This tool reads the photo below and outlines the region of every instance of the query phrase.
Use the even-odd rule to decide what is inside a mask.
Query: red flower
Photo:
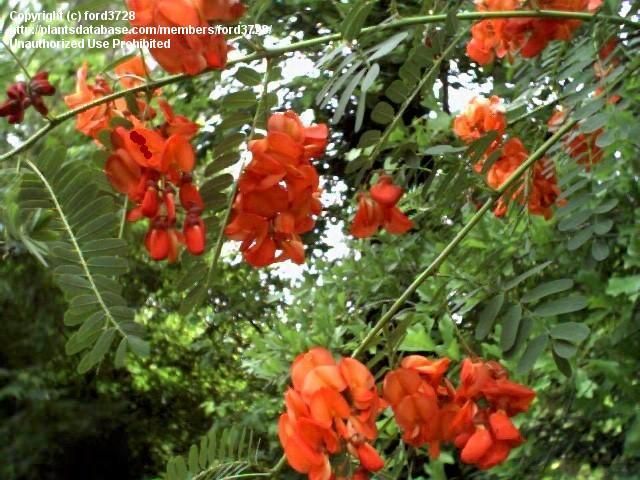
[[[184,34],[161,34],[153,35],[143,34],[130,36],[131,38],[156,40],[161,42],[170,41],[170,48],[150,48],[151,54],[165,70],[171,73],[184,73],[194,75],[208,68],[223,68],[226,64],[228,47],[223,35],[208,33],[209,21],[234,21],[244,14],[246,8],[237,0],[127,0],[127,7],[137,14],[131,24],[135,27],[192,27],[201,29],[206,33]]]
[[[567,41],[571,39],[574,31],[581,26],[582,21],[571,19],[525,18],[511,18],[509,19],[494,19],[482,20],[471,27],[472,38],[467,46],[467,55],[473,60],[482,65],[491,64],[496,58],[512,57],[514,53],[519,53],[526,58],[531,58],[540,54],[552,40]],[[539,9],[550,10],[577,11],[596,11],[600,6],[603,0],[537,0],[535,7]],[[475,2],[479,11],[495,11],[516,10],[521,7],[521,2],[514,0],[480,0]]]
[[[461,450],[461,461],[477,465],[481,469],[490,468],[504,461],[508,456],[510,450],[524,442],[510,417],[527,410],[535,395],[533,391],[509,380],[506,370],[496,362],[474,362],[468,359],[463,361],[460,377],[460,384],[457,391],[444,376],[450,362],[446,358],[435,360],[413,355],[404,359],[399,368],[388,373],[384,380],[384,396],[392,408],[397,422],[403,432],[403,439],[406,443],[418,447],[428,444],[431,458],[438,458],[442,443],[452,443]]]
[[[22,123],[25,111],[31,104],[31,100],[29,96],[25,82],[18,82],[11,85],[7,90],[7,99],[4,103],[0,105],[0,117],[8,117],[8,123],[13,124]]]
[[[278,428],[279,437],[289,464],[295,471],[308,474],[310,479],[344,478],[346,464],[340,463],[336,477],[332,472],[330,456],[346,451],[359,460],[361,465],[353,479],[368,479],[367,473],[383,469],[384,462],[371,444],[377,436],[375,421],[384,404],[378,395],[373,376],[366,367],[355,359],[345,358],[336,363],[330,352],[321,348],[315,348],[296,357],[291,367],[292,387],[285,394],[286,412],[280,416]]]
[[[315,222],[312,217],[321,213],[319,177],[310,160],[323,153],[327,143],[328,130],[325,124],[305,128],[296,113],[290,111],[272,115],[268,122],[266,138],[250,142],[249,147],[253,157],[239,179],[237,196],[234,201],[232,219],[225,229],[225,234],[231,239],[241,241],[240,249],[246,261],[254,267],[260,267],[289,259],[298,264],[304,263],[304,246],[299,236],[313,229]]]
[[[48,109],[41,96],[50,96],[54,94],[56,90],[51,84],[48,79],[48,72],[42,70],[32,77],[29,84],[22,82],[17,82],[9,86],[7,90],[7,99],[4,103],[0,104],[0,117],[7,117],[9,124],[22,123],[25,111],[31,105],[43,116],[48,116]]]
[[[394,184],[391,176],[381,175],[377,183],[366,193],[359,193],[358,209],[351,225],[351,234],[357,238],[366,238],[372,236],[382,227],[392,234],[402,234],[413,228],[413,223],[396,205],[404,193],[401,187]]]

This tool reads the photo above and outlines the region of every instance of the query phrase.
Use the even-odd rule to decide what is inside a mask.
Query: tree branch
[[[51,119],[50,123],[36,132],[21,145],[0,156],[0,162],[6,160],[28,148],[57,126],[78,114],[102,104],[110,102],[129,94],[155,89],[212,72],[212,68],[193,76],[183,74],[173,75],[128,89],[118,91],[77,108],[68,111]],[[520,11],[473,12],[460,12],[455,16],[460,20],[470,21],[497,18],[550,18],[573,19],[588,21],[600,19],[612,24],[625,25],[640,30],[640,23],[623,17],[576,12],[548,10],[524,10]],[[278,57],[289,52],[310,48],[341,39],[341,33],[335,33],[298,42],[283,46],[252,53],[228,62],[228,66],[260,59]],[[377,32],[424,24],[439,23],[446,21],[447,14],[408,17],[384,24],[363,28],[360,33],[361,36]]]

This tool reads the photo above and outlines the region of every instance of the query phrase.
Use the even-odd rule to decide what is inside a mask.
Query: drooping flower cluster
[[[336,362],[330,352],[322,348],[314,348],[294,359],[291,369],[292,386],[285,394],[286,412],[279,417],[278,434],[288,462],[295,471],[307,474],[310,480],[327,480],[335,478],[346,478],[352,471],[351,461],[346,455],[338,456],[346,451],[360,461],[360,467],[351,478],[359,480],[368,480],[368,472],[379,471],[385,464],[371,444],[377,438],[376,418],[385,405],[378,393],[373,375],[363,364],[353,358],[343,358]],[[339,457],[332,467],[331,456]]]
[[[46,117],[48,114],[48,109],[42,97],[54,95],[56,89],[48,80],[48,72],[42,70],[32,77],[28,83],[21,81],[10,85],[7,89],[7,99],[0,106],[0,117],[7,117],[9,124],[16,124],[23,122],[25,111],[32,105],[41,115]]]
[[[536,394],[533,390],[509,380],[507,372],[499,363],[492,361],[484,362],[465,359],[462,364],[459,386],[457,390],[445,376],[450,362],[445,358],[434,360],[415,355],[404,358],[401,367],[387,374],[384,381],[383,395],[393,410],[395,418],[403,433],[403,441],[417,447],[428,445],[430,457],[438,458],[442,444],[453,443],[460,451],[460,457],[463,462],[476,465],[479,469],[487,469],[506,461],[511,449],[521,444],[524,440],[510,418],[527,410]]]
[[[174,115],[167,103],[163,109],[167,116],[165,123],[157,129],[150,129],[137,122],[132,129],[118,126],[111,133],[112,150],[105,165],[105,170],[113,188],[127,195],[136,206],[128,213],[128,221],[135,221],[145,218],[150,220],[149,227],[145,240],[145,245],[152,259],[175,261],[179,254],[179,247],[183,242],[190,254],[199,255],[204,252],[206,232],[201,216],[205,204],[192,180],[192,173],[195,163],[195,154],[189,141],[197,129],[195,123],[186,128],[182,120],[176,128]],[[182,233],[177,229],[176,190],[184,213]]]
[[[381,227],[393,234],[404,234],[413,227],[413,222],[396,206],[404,192],[402,188],[394,184],[391,176],[385,174],[380,176],[376,184],[372,186],[368,193],[361,192],[358,196],[358,209],[351,225],[351,234],[357,238],[365,238],[373,236]]]
[[[122,98],[96,106],[78,114],[75,127],[83,133],[105,143],[108,155],[104,168],[107,176],[114,189],[128,196],[134,207],[127,215],[128,221],[149,220],[149,226],[144,243],[151,257],[155,260],[175,261],[179,257],[180,245],[184,244],[191,254],[198,255],[204,253],[206,230],[201,215],[205,204],[191,176],[195,163],[195,153],[190,142],[200,127],[183,116],[176,115],[166,100],[157,98],[165,122],[154,127],[150,123],[156,116],[155,110],[139,95],[132,100],[135,104],[135,113],[128,102]],[[78,70],[76,92],[66,97],[65,101],[70,108],[77,108],[111,93],[111,88],[104,78],[98,77],[93,85],[87,82],[88,67],[86,63]],[[115,71],[123,88],[130,88],[144,83],[147,74],[144,62],[141,57],[134,57],[116,66]],[[123,118],[125,122],[113,124],[115,118]],[[179,217],[183,217],[181,230],[177,226]],[[178,211],[181,206],[184,213],[180,216]]]
[[[323,155],[327,144],[328,127],[324,124],[305,127],[296,112],[288,111],[284,113],[276,113],[269,118],[266,137],[249,143],[252,160],[240,175],[238,190],[233,206],[233,216],[225,231],[228,238],[242,242],[240,249],[246,261],[254,267],[260,267],[289,259],[298,264],[304,263],[304,247],[300,235],[313,229],[315,223],[314,216],[321,212],[319,181],[318,173],[310,160]]]
[[[498,158],[488,167],[486,179],[488,185],[495,190],[499,189],[524,162],[529,157],[529,153],[521,140],[515,137],[505,140],[506,118],[498,97],[493,96],[489,100],[479,97],[472,99],[469,105],[454,121],[454,133],[466,143],[470,143],[492,131],[497,134],[497,138],[487,148],[483,155],[474,167],[476,172],[481,173],[488,158],[495,152],[499,151]],[[530,180],[515,187],[509,195],[511,199],[521,204],[526,204],[530,213],[549,219],[553,214],[551,207],[557,203],[560,192],[557,182],[554,166],[547,158],[543,158],[534,165],[531,171]],[[498,216],[504,216],[507,211],[507,201],[502,196],[493,212]]]
[[[127,7],[135,13],[135,19],[131,21],[132,26],[144,30],[128,38],[135,40],[148,40],[170,44],[169,49],[153,46],[148,49],[158,63],[169,73],[183,73],[194,75],[208,68],[224,68],[227,60],[228,45],[223,34],[215,33],[214,27],[209,25],[209,22],[228,22],[237,21],[247,10],[240,0],[127,0]],[[154,31],[148,32],[152,28],[183,29],[177,34]]]
[[[551,41],[558,40],[567,41],[571,39],[575,30],[579,28],[582,22],[574,19],[542,18],[530,18],[508,18],[486,19],[476,23],[471,27],[472,38],[467,45],[467,55],[481,65],[491,64],[496,58],[502,58],[506,57],[511,60],[515,54],[519,54],[526,58],[533,58],[540,54]],[[477,11],[509,11],[523,9],[536,9],[581,12],[595,12],[601,5],[603,0],[539,0],[533,1],[511,0],[476,0]]]

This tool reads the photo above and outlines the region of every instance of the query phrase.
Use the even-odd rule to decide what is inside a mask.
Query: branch
[[[514,185],[527,170],[543,157],[546,152],[560,139],[565,135],[576,125],[578,121],[574,120],[568,122],[536,150],[507,180],[502,186],[495,191],[493,196],[485,202],[482,206],[432,262],[411,284],[394,303],[369,332],[351,356],[355,358],[362,354],[380,332],[392,319],[401,307],[425,280],[437,272],[440,267],[453,251],[471,231],[484,215],[508,189]]]
[[[57,126],[80,113],[102,104],[110,102],[129,94],[156,89],[168,85],[209,73],[215,70],[207,69],[195,76],[191,76],[184,74],[173,75],[138,86],[113,93],[82,106],[68,111],[51,119],[50,123],[36,132],[21,145],[0,156],[0,162],[6,160],[28,148]],[[473,12],[460,12],[455,16],[460,20],[470,21],[497,18],[550,18],[573,19],[588,21],[600,19],[612,24],[625,25],[634,29],[640,29],[640,23],[623,17],[576,12],[548,10]],[[228,62],[228,66],[265,58],[275,58],[289,52],[310,48],[341,39],[341,33],[335,33],[298,42],[283,46],[252,53]],[[384,24],[363,28],[359,34],[363,35],[410,26],[425,24],[440,23],[447,20],[447,14],[408,17]]]

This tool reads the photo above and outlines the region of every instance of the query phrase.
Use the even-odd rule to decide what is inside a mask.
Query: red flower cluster
[[[447,358],[433,360],[415,355],[404,358],[400,367],[385,376],[383,392],[385,400],[391,405],[397,422],[403,432],[403,441],[417,447],[428,445],[431,458],[439,457],[441,443],[452,443],[461,450],[461,460],[482,469],[488,469],[505,461],[511,449],[521,444],[524,440],[510,418],[517,414],[527,411],[536,393],[530,389],[509,380],[506,370],[497,362],[474,362],[468,358],[463,361],[460,377],[460,384],[457,389],[444,377],[450,363]]]
[[[396,206],[404,192],[402,188],[394,184],[392,178],[388,175],[381,175],[375,185],[370,188],[369,192],[359,194],[358,209],[351,225],[351,234],[357,238],[365,238],[373,236],[381,227],[393,234],[404,234],[413,227],[413,222]]]
[[[454,133],[468,144],[491,131],[495,131],[498,135],[497,139],[489,146],[480,160],[474,167],[476,172],[480,173],[486,160],[490,154],[500,149],[500,156],[489,168],[487,174],[487,184],[494,190],[498,190],[530,155],[519,138],[512,138],[504,141],[504,135],[506,128],[506,117],[499,105],[500,99],[494,96],[489,100],[478,98],[473,99],[467,109],[454,120]],[[553,214],[551,207],[556,203],[560,193],[554,169],[547,158],[543,158],[535,164],[532,171],[531,180],[527,185],[522,184],[511,193],[511,198],[521,204],[526,204],[530,213],[543,216],[548,220]],[[493,212],[498,216],[504,216],[507,211],[506,199],[501,198]]]
[[[135,19],[131,21],[132,26],[140,28],[191,28],[195,33],[165,34],[151,34],[143,33],[129,36],[133,39],[151,40],[159,42],[170,42],[170,48],[149,48],[150,52],[159,64],[169,73],[184,73],[194,75],[208,68],[222,68],[226,65],[228,48],[223,34],[211,33],[209,22],[230,22],[238,19],[245,13],[246,7],[238,0],[127,0],[127,7],[136,13]]]
[[[48,109],[42,98],[44,96],[50,96],[54,94],[56,90],[48,80],[48,72],[42,71],[34,75],[28,83],[20,81],[9,86],[7,90],[7,100],[0,105],[0,117],[7,117],[9,124],[15,124],[23,122],[25,112],[28,107],[32,106],[43,116],[48,116]]]
[[[182,119],[176,123],[176,117],[166,102],[163,106],[167,121],[157,129],[150,129],[137,122],[131,130],[118,125],[111,133],[112,151],[105,165],[107,176],[115,189],[127,195],[137,206],[128,213],[128,221],[136,221],[143,218],[151,219],[145,241],[145,245],[152,259],[175,261],[179,254],[179,244],[184,243],[191,254],[201,255],[205,248],[205,226],[200,216],[205,205],[192,179],[192,173],[195,163],[195,154],[189,140],[197,130],[196,124],[186,125]],[[176,229],[177,215],[175,198],[177,188],[181,207],[185,211],[182,233]]]
[[[145,218],[149,219],[149,227],[144,244],[153,259],[174,261],[179,257],[180,244],[185,244],[188,251],[196,256],[204,253],[206,233],[201,214],[205,205],[192,179],[192,173],[195,163],[195,154],[190,141],[200,128],[184,116],[176,115],[164,99],[157,99],[165,121],[156,127],[147,124],[157,116],[155,110],[140,97],[135,97],[136,113],[131,112],[126,100],[119,98],[112,102],[105,103],[77,114],[76,128],[83,133],[96,139],[101,132],[109,132],[109,155],[105,165],[105,172],[114,189],[125,194],[136,205],[128,214],[128,221],[136,221]],[[78,70],[76,92],[65,97],[65,101],[70,108],[79,107],[111,93],[111,89],[104,78],[98,76],[91,86],[87,81],[88,67],[86,63]],[[144,83],[147,69],[141,57],[134,57],[114,68],[123,88],[130,88]],[[184,212],[181,231],[177,229],[178,215],[176,203],[176,193]],[[112,120],[117,117],[124,118],[131,125],[112,128]]]
[[[471,27],[472,38],[467,45],[467,55],[473,60],[482,65],[492,63],[496,58],[502,58],[506,56],[511,59],[513,55],[518,53],[527,58],[532,58],[540,54],[552,40],[569,41],[575,30],[580,27],[582,21],[569,19],[533,18],[507,18],[505,19],[487,19],[476,23]],[[482,11],[506,11],[523,9],[537,9],[581,12],[586,11],[593,12],[601,6],[603,0],[540,0],[525,2],[518,0],[476,0],[477,10]]]
[[[238,192],[234,202],[232,219],[225,229],[225,234],[231,239],[243,242],[240,248],[246,261],[255,268],[290,259],[299,264],[304,262],[305,254],[300,235],[313,229],[315,222],[313,217],[321,212],[319,181],[318,173],[310,161],[324,153],[327,144],[328,128],[323,124],[305,127],[294,111],[273,114],[268,121],[266,138],[249,142],[249,149],[254,157],[242,173],[238,185]]]
[[[279,437],[287,459],[292,468],[301,473],[307,473],[310,480],[327,480],[336,478],[332,472],[336,472],[338,478],[345,478],[351,470],[351,462],[343,455],[333,469],[329,457],[346,451],[358,459],[361,465],[352,478],[354,480],[367,480],[369,472],[379,471],[385,464],[371,444],[377,438],[376,419],[379,413],[385,406],[377,391],[374,378],[363,364],[353,358],[342,358],[337,364],[329,351],[321,348],[314,348],[296,357],[291,368],[292,386],[285,394],[286,412],[280,416],[278,428]]]

